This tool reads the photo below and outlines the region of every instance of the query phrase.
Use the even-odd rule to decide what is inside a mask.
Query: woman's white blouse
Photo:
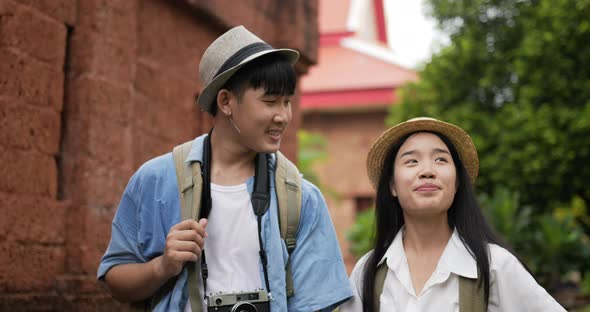
[[[385,260],[389,269],[387,273],[382,293],[380,297],[380,311],[384,312],[441,311],[459,311],[459,276],[471,278],[477,278],[477,266],[475,261],[463,244],[456,230],[444,250],[435,270],[424,286],[420,294],[416,296],[402,242],[402,231],[400,230],[381,261]],[[513,254],[499,246],[490,243],[489,247],[491,258],[490,269],[491,275],[490,298],[488,306],[488,312],[505,311],[565,311],[534,279],[526,270]],[[354,297],[340,307],[340,312],[362,312],[362,273],[368,254],[366,254],[356,264],[350,276]]]

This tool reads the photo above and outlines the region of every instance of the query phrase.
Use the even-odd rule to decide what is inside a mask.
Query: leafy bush
[[[480,201],[488,219],[501,236],[513,250],[531,269],[537,278],[546,288],[555,290],[567,282],[568,274],[574,272],[583,272],[590,259],[590,243],[588,237],[583,230],[577,215],[586,215],[584,206],[576,208],[573,206],[582,202],[578,199],[573,199],[569,206],[558,207],[552,212],[533,215],[531,207],[523,206],[517,192],[511,192],[504,188],[498,188],[493,196],[481,195]]]
[[[375,222],[374,207],[363,211],[357,215],[356,220],[352,227],[347,231],[346,236],[350,243],[350,251],[357,259],[366,253],[373,249],[374,241],[373,235],[375,226]]]

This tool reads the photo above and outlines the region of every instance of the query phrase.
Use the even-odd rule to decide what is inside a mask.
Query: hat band
[[[262,42],[257,42],[246,46],[242,48],[235,53],[229,58],[225,61],[213,78],[217,77],[219,75],[229,69],[237,65],[245,59],[251,55],[259,52],[273,49],[269,44]]]

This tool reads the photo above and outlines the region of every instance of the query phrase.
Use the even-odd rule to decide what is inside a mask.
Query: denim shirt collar
[[[203,163],[203,145],[204,141],[208,134],[204,134],[194,139],[191,149],[185,161],[186,162],[198,162]],[[271,153],[269,160],[269,168],[274,171],[276,162],[276,157],[275,153]]]

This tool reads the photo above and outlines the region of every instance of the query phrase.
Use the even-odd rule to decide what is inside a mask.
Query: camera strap
[[[271,298],[267,267],[268,261],[263,245],[262,238],[262,217],[268,209],[270,202],[270,185],[268,167],[268,154],[258,153],[255,158],[255,168],[254,187],[251,196],[251,201],[254,212],[257,217],[259,246],[260,250],[259,253],[261,262],[263,266],[264,277],[267,291]],[[212,208],[211,189],[210,185],[211,181],[211,144],[210,140],[213,128],[203,142],[203,160],[202,164],[203,182],[201,197],[202,207],[199,218],[207,218]],[[208,277],[208,270],[206,262],[205,249],[203,249],[201,259],[201,273],[203,281],[204,294],[204,298],[207,298],[206,285],[206,281]]]

